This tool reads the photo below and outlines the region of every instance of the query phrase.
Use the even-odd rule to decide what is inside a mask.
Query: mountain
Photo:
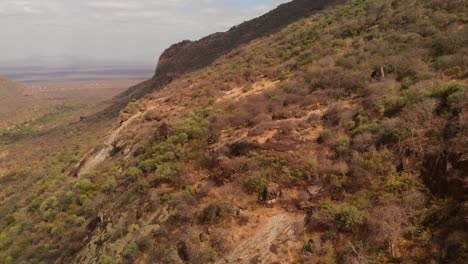
[[[223,55],[228,53],[234,49],[251,41],[274,33],[293,22],[308,16],[313,13],[334,5],[345,2],[344,0],[299,0],[283,4],[272,11],[260,17],[233,27],[229,31],[221,33],[216,33],[196,41],[183,41],[173,45],[162,53],[160,57],[156,68],[156,72],[151,81],[134,87],[121,94],[120,98],[122,101],[117,108],[127,103],[132,99],[141,97],[152,91],[160,89],[178,77],[186,73],[191,72],[209,65]]]
[[[293,18],[273,12],[256,20],[261,25],[278,25],[270,33],[243,37],[236,44],[226,42],[236,29],[195,42],[184,42],[169,49],[161,58],[154,78],[136,86],[120,96],[121,106],[118,118],[109,119],[112,115],[65,127],[47,138],[40,137],[10,145],[0,153],[0,168],[7,168],[1,179],[0,214],[4,218],[0,228],[0,259],[7,263],[252,263],[464,263],[468,260],[465,204],[468,139],[468,127],[465,121],[468,100],[466,55],[467,48],[466,1],[350,0]],[[279,8],[312,6],[315,11],[314,1],[295,0]],[[10,158],[31,153],[26,160]],[[238,28],[251,28],[254,22],[247,22]],[[32,149],[23,154],[18,149]]]

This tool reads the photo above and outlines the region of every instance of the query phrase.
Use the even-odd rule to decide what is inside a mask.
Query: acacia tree
[[[396,204],[388,205],[378,208],[372,211],[368,218],[368,222],[370,230],[372,235],[372,239],[378,243],[387,244],[388,248],[388,252],[394,257],[395,255],[395,251],[394,249],[396,241],[403,235],[407,228],[409,221],[407,212],[404,208]]]
[[[424,151],[423,150],[423,136],[425,132],[429,130],[434,128],[435,123],[434,121],[435,117],[434,113],[439,103],[438,100],[431,98],[425,98],[425,99],[405,109],[401,117],[403,126],[410,131],[412,139],[416,139],[418,142],[418,147],[420,152]],[[442,127],[443,124],[438,124],[436,128]]]

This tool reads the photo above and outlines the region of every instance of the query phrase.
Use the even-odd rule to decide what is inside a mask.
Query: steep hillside
[[[87,130],[85,125],[71,139],[72,145],[59,155],[48,158],[27,171],[11,171],[2,180],[0,214],[5,216],[0,228],[0,258],[6,263],[223,263],[465,263],[468,259],[465,204],[468,139],[466,116],[468,96],[466,1],[417,0],[353,0],[303,17],[274,33],[260,36],[216,58],[209,56],[186,68],[179,68],[177,59],[160,73],[172,77],[156,88],[154,79],[137,86],[151,93],[128,104],[121,112],[115,126],[94,150],[86,152],[91,144],[84,139],[103,132]],[[27,193],[19,193],[14,187],[29,176],[38,182]],[[170,57],[186,56],[194,43],[185,43],[186,51],[178,50]],[[170,63],[165,54],[160,64]],[[305,3],[295,0],[290,5]]]

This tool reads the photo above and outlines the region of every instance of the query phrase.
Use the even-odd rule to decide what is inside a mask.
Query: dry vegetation
[[[466,107],[467,99],[466,37],[466,2],[461,0],[448,1],[432,0],[410,1],[356,0],[291,24],[281,32],[254,41],[216,60],[212,65],[177,79],[163,89],[131,103],[121,113],[121,122],[138,115],[117,137],[110,157],[98,167],[75,178],[72,172],[92,144],[68,148],[60,155],[44,159],[44,167],[11,172],[0,179],[4,188],[0,213],[5,219],[0,225],[0,259],[7,263],[222,263],[228,257],[243,255],[243,259],[236,258],[237,263],[265,263],[269,261],[307,263],[464,263],[467,259],[464,203],[467,141]],[[302,228],[271,224],[270,219],[306,215]],[[19,180],[26,177],[38,180],[34,186],[29,186],[28,194],[18,194]],[[285,236],[263,236],[265,228],[273,230],[296,230]],[[251,241],[271,250],[255,252]],[[93,133],[81,131],[80,140]]]

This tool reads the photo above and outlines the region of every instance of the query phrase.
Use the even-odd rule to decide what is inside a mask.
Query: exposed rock
[[[100,164],[107,158],[113,154],[116,150],[116,142],[117,142],[121,132],[128,127],[131,122],[135,119],[142,115],[141,113],[137,113],[126,121],[120,124],[120,126],[111,132],[105,143],[104,147],[102,148],[92,156],[88,155],[81,161],[76,174],[78,177],[84,173],[93,169]]]
[[[449,196],[458,199],[463,199],[466,189],[463,182],[466,180],[466,173],[468,170],[468,155],[461,153],[453,153],[441,152],[439,153],[429,153],[425,155],[421,171],[421,175],[425,183],[433,193],[444,196]]]
[[[297,215],[281,214],[273,217],[259,230],[250,238],[246,240],[239,246],[223,261],[219,261],[216,263],[231,263],[244,264],[257,263],[261,264],[274,263],[291,263],[295,260],[286,254],[282,254],[280,253],[288,250],[286,249],[295,246],[289,242],[295,241],[299,235],[303,232],[304,226],[304,215]],[[279,250],[279,246],[283,248],[283,250]],[[279,251],[279,254],[274,253]],[[277,250],[271,250],[272,248]]]

